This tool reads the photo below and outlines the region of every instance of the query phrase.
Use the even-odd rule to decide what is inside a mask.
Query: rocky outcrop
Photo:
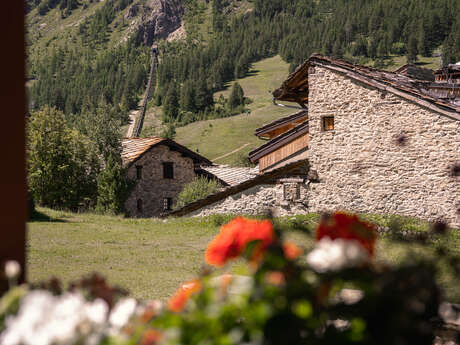
[[[181,19],[185,10],[184,2],[180,0],[149,0],[143,6],[137,3],[132,5],[128,10],[125,17],[127,19],[132,19],[137,16],[133,23],[137,32],[139,41],[147,45],[152,45],[155,40],[168,38],[169,34],[175,31],[181,27],[182,21]]]

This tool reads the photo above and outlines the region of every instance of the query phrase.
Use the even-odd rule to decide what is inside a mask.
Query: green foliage
[[[89,139],[74,129],[69,128],[66,124],[64,114],[55,108],[45,107],[41,110],[33,113],[28,126],[28,165],[29,171],[28,180],[30,190],[35,201],[41,205],[58,208],[77,209],[81,207],[87,207],[93,199],[96,186],[96,177],[98,169],[98,160],[92,152]]]
[[[97,179],[97,203],[96,210],[102,213],[119,214],[124,212],[124,203],[129,195],[129,193],[134,183],[126,178],[125,170],[123,169],[117,156],[110,155],[108,158],[105,169],[102,170]]]
[[[232,90],[228,100],[228,104],[229,108],[233,110],[234,109],[239,106],[244,105],[245,101],[244,96],[244,92],[241,86],[238,82],[235,82],[232,88]]]
[[[185,185],[183,189],[179,195],[175,207],[178,208],[182,207],[192,202],[205,198],[205,197],[218,191],[222,187],[220,183],[215,180],[210,180],[203,176],[195,177],[193,181]]]
[[[171,83],[168,90],[163,103],[163,121],[165,122],[174,121],[178,118],[179,112],[179,99],[177,89],[175,83]]]
[[[175,124],[169,123],[166,129],[162,132],[161,137],[164,138],[174,139],[176,135],[176,129],[174,125]]]

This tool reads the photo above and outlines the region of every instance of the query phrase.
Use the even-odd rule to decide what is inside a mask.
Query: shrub
[[[179,196],[176,204],[176,208],[180,208],[190,203],[201,199],[205,197],[218,191],[222,186],[218,181],[214,180],[210,180],[205,177],[201,176],[196,176],[193,181],[185,185]]]

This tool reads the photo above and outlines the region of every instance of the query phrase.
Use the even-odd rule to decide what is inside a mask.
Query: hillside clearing
[[[129,290],[135,297],[145,299],[157,298],[165,301],[182,282],[189,280],[199,273],[204,263],[204,250],[209,242],[219,230],[219,225],[229,220],[231,216],[216,216],[201,218],[183,218],[164,221],[156,219],[131,219],[113,216],[104,216],[93,214],[78,214],[39,208],[40,218],[28,223],[28,241],[27,245],[28,277],[31,282],[37,282],[56,276],[66,283],[96,271],[107,277],[110,283],[119,285]],[[394,242],[385,237],[378,241],[377,260],[392,263],[398,263],[407,255],[417,256],[430,253],[425,249]],[[296,221],[313,229],[318,221],[319,216],[315,214],[300,216],[280,219],[281,224],[287,232],[287,237],[308,249],[313,246],[312,236],[290,231],[296,227]],[[460,302],[460,293],[455,275],[445,270],[439,279],[447,288],[449,300],[453,302]],[[448,238],[450,250],[460,252],[460,232],[452,231]],[[410,219],[406,223],[405,228],[425,232],[428,224]],[[248,271],[242,263],[238,263],[228,270],[241,274]],[[392,218],[379,216],[367,217],[386,225]]]

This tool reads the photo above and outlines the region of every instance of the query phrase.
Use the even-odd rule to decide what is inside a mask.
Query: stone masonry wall
[[[309,157],[311,168],[318,172],[320,183],[310,183],[309,200],[309,210],[313,212],[343,209],[358,212],[407,215],[429,220],[444,219],[454,226],[460,227],[460,177],[453,176],[452,167],[460,162],[460,122],[419,106],[389,93],[385,95],[377,90],[358,83],[326,68],[316,66],[313,73],[309,75],[309,124],[310,138]],[[334,115],[334,131],[322,131],[321,117]]]
[[[125,207],[131,217],[148,217],[159,216],[164,210],[164,198],[172,198],[174,204],[178,195],[185,184],[191,182],[195,176],[193,159],[187,157],[183,157],[179,152],[173,151],[164,145],[158,145],[146,153],[129,168],[127,173],[129,178],[136,181],[136,185],[125,203]],[[174,179],[163,179],[163,162],[173,162]],[[136,177],[136,166],[142,166],[142,179],[137,181]],[[143,208],[143,212],[138,212],[137,207],[137,200],[142,199]]]
[[[259,185],[229,197],[223,200],[207,206],[191,214],[191,216],[206,216],[214,214],[221,214],[260,215],[272,212],[274,216],[283,216],[297,214],[306,213],[307,209],[305,204],[308,197],[307,192],[307,186],[300,182],[289,182],[285,183],[279,183],[275,185]]]

